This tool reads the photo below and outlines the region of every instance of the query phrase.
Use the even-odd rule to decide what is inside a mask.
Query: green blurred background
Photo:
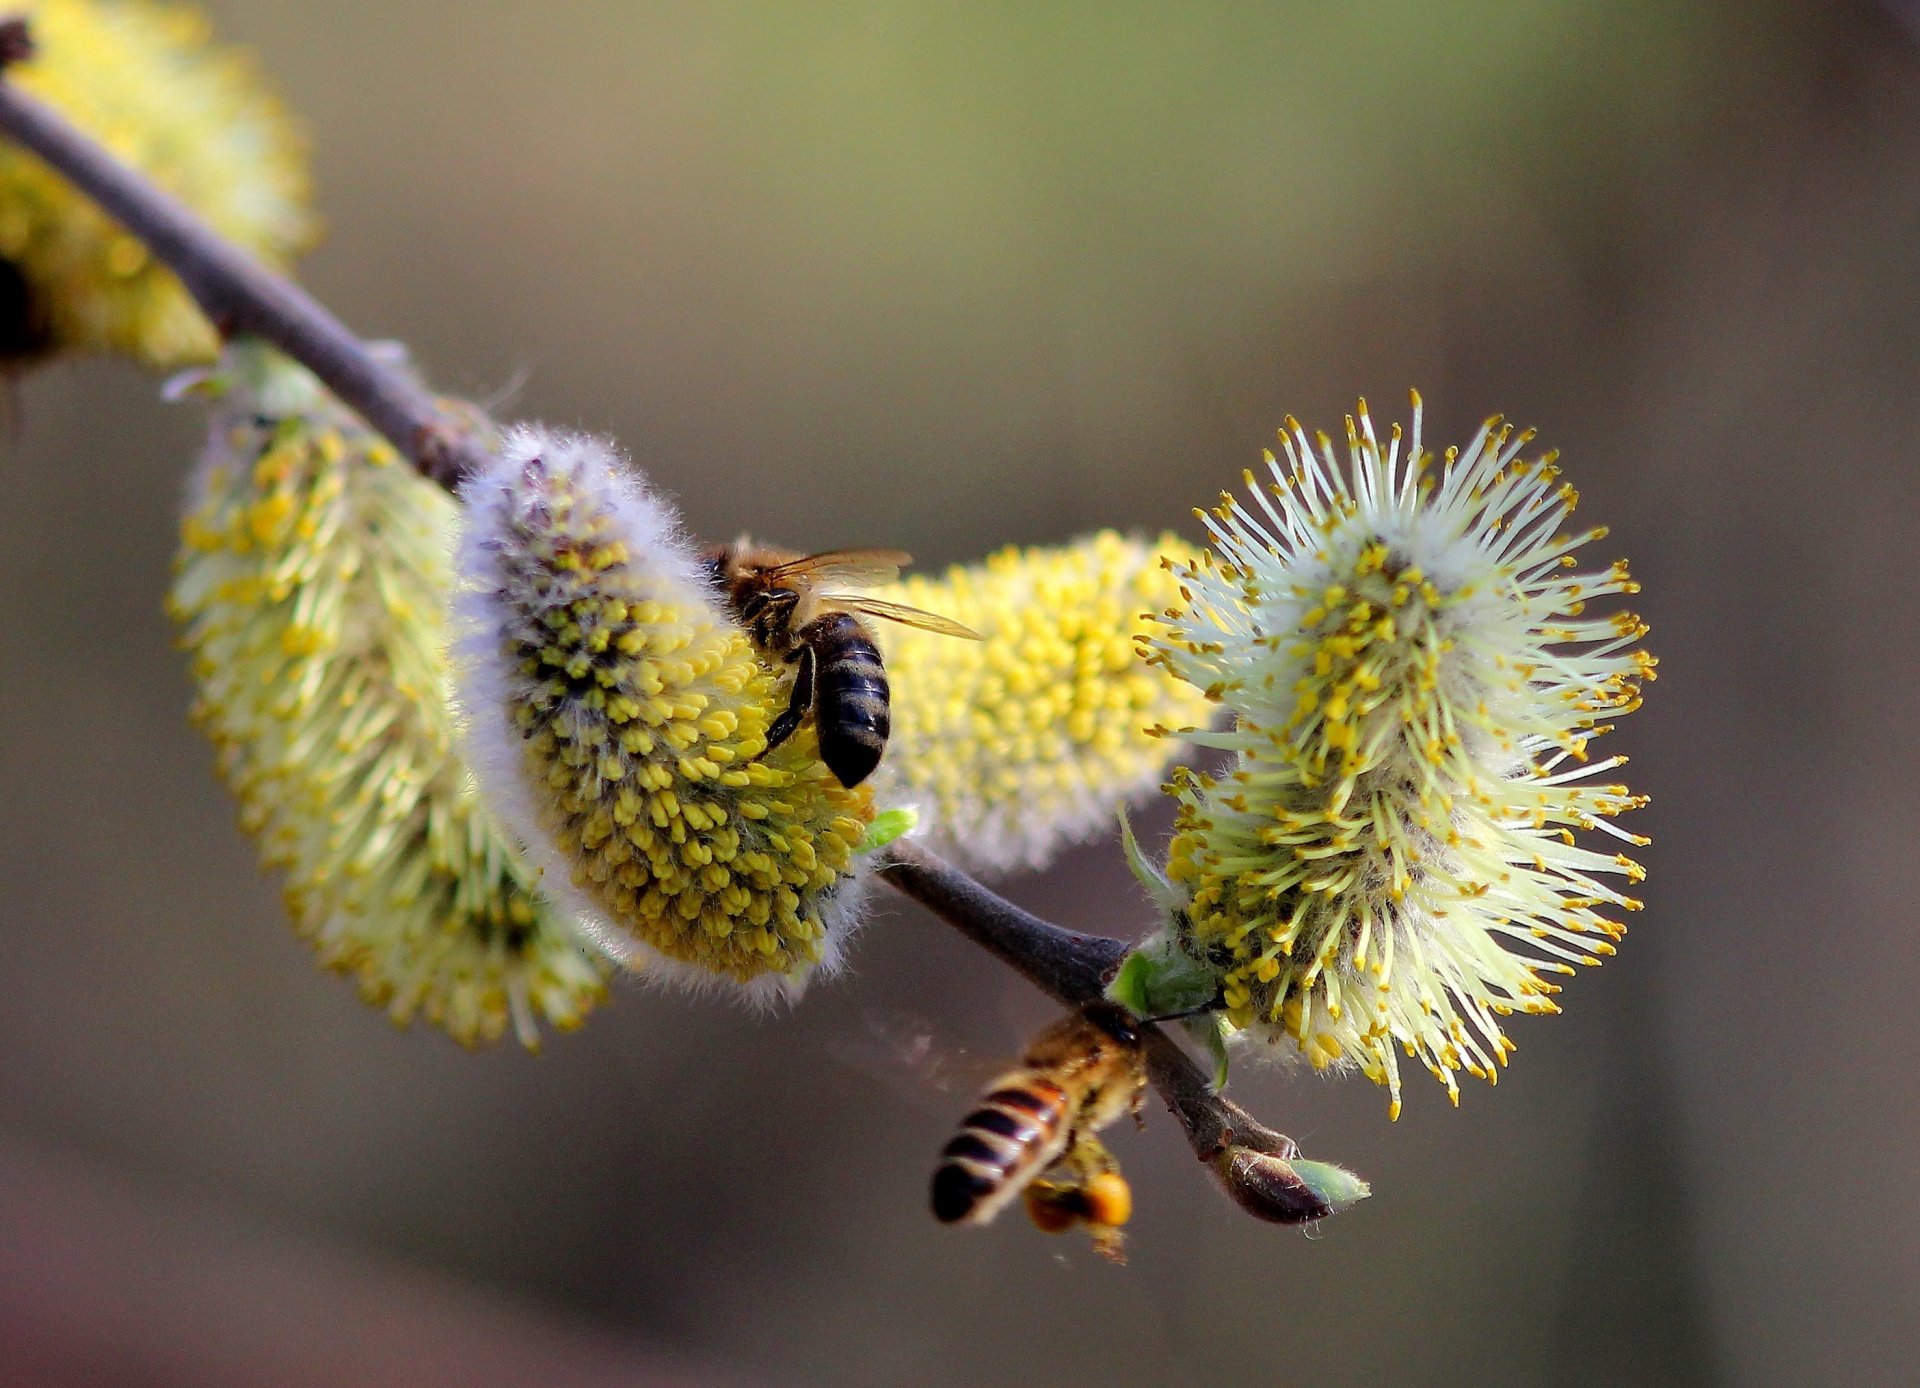
[[[1374,1087],[1242,1069],[1242,1100],[1307,1145],[1370,1176],[1377,1196],[1309,1238],[1250,1223],[1212,1193],[1163,1114],[1117,1142],[1141,1202],[1127,1270],[1018,1226],[955,1233],[925,1215],[924,1184],[955,1103],[913,1104],[839,1053],[873,1012],[917,1014],[950,1041],[992,1056],[1045,1014],[1035,996],[927,917],[891,904],[858,944],[854,972],[778,1019],[633,988],[538,1058],[394,1030],[296,942],[184,715],[190,692],[161,610],[178,498],[200,425],[126,366],[59,366],[19,384],[0,461],[0,642],[8,726],[0,751],[0,1379],[29,1384],[1911,1384],[1920,1370],[1916,860],[1920,317],[1920,16],[1894,4],[1600,0],[1143,5],[222,2],[209,6],[310,125],[329,237],[303,275],[359,331],[406,339],[443,389],[512,399],[503,411],[615,434],[709,536],[750,528],[796,545],[903,544],[931,564],[1104,525],[1161,528],[1234,483],[1287,411],[1330,429],[1363,392],[1389,418],[1418,385],[1442,439],[1498,409],[1539,427],[1642,580],[1662,678],[1617,740],[1653,801],[1647,911],[1610,967],[1572,980],[1563,1019],[1517,1022],[1518,1057],[1497,1090],[1469,1088],[1457,1113],[1420,1077],[1396,1126]],[[1125,934],[1144,912],[1110,844],[1007,889],[1065,924]]]

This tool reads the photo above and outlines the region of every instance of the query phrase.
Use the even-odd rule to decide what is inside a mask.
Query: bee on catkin
[[[932,613],[856,593],[824,591],[827,583],[876,583],[894,580],[911,557],[896,550],[846,550],[803,556],[753,543],[745,537],[706,556],[715,583],[765,659],[795,666],[788,705],[767,733],[769,751],[785,742],[809,713],[813,715],[821,757],[843,786],[851,788],[866,780],[879,765],[891,730],[890,690],[879,647],[860,617],[879,618],[947,636],[979,641],[978,632]]]

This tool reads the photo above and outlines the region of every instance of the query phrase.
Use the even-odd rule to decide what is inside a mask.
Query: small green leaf
[[[219,399],[229,389],[230,381],[211,367],[196,367],[176,373],[163,383],[161,394],[164,401],[171,402],[194,398]]]
[[[856,852],[868,853],[884,847],[913,830],[919,822],[919,812],[912,806],[892,808],[879,812],[869,824],[865,837]]]
[[[1152,968],[1141,952],[1136,951],[1126,956],[1106,991],[1107,998],[1125,1008],[1136,1017],[1151,1015],[1147,1003],[1148,976]]]
[[[1212,1087],[1215,1092],[1222,1090],[1227,1083],[1230,1059],[1226,1044],[1230,1028],[1223,1014],[1216,1011],[1184,1019],[1183,1025],[1188,1034],[1214,1061]]]
[[[1210,965],[1187,954],[1165,930],[1153,936],[1127,956],[1108,989],[1107,996],[1139,1017],[1164,1017],[1200,1010],[1213,1001],[1220,988],[1219,975]]]
[[[1296,1158],[1290,1164],[1312,1193],[1335,1214],[1370,1196],[1372,1190],[1367,1182],[1345,1168],[1329,1163]]]

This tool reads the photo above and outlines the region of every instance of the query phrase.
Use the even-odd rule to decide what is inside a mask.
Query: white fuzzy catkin
[[[524,426],[510,433],[494,461],[465,482],[459,609],[465,634],[459,686],[470,752],[488,797],[544,870],[542,890],[574,912],[602,944],[655,977],[692,984],[731,983],[756,1002],[795,997],[809,974],[837,967],[866,890],[859,848],[874,811],[869,788],[843,789],[820,761],[811,724],[769,753],[766,733],[785,703],[780,682],[726,612],[673,512],[607,444],[589,437]]]
[[[1187,898],[1174,923],[1191,954],[1220,968],[1228,1018],[1248,1035],[1303,1054],[1317,1067],[1356,1065],[1400,1099],[1398,1051],[1420,1059],[1458,1100],[1457,1070],[1493,1080],[1512,1045],[1497,1020],[1508,1013],[1557,1011],[1546,975],[1598,962],[1624,930],[1608,913],[1639,906],[1603,878],[1642,876],[1631,858],[1575,844],[1576,829],[1637,843],[1609,819],[1644,802],[1621,785],[1590,782],[1625,759],[1587,761],[1587,743],[1635,706],[1654,661],[1635,646],[1646,629],[1633,614],[1583,615],[1590,600],[1637,591],[1622,563],[1593,575],[1574,571],[1572,552],[1605,532],[1559,533],[1576,500],[1548,456],[1520,458],[1533,434],[1490,420],[1463,451],[1422,452],[1417,394],[1410,439],[1378,443],[1364,408],[1348,424],[1348,463],[1290,419],[1265,489],[1248,473],[1252,504],[1231,497],[1205,518],[1216,548],[1179,572],[1185,593],[1153,644],[1159,661],[1227,706],[1233,726],[1195,739],[1234,754],[1223,776],[1177,775],[1179,816],[1166,874]]]

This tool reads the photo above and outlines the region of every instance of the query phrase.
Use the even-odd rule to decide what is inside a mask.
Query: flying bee
[[[1138,1113],[1146,1077],[1139,1022],[1119,1006],[1096,1002],[1051,1024],[1028,1045],[1019,1066],[992,1083],[942,1153],[931,1187],[933,1213],[944,1223],[986,1224],[1023,1192],[1031,1219],[1044,1230],[1057,1233],[1078,1223],[1087,1224],[1102,1252],[1113,1258],[1119,1252],[1118,1228],[1131,1213],[1131,1194],[1113,1159],[1094,1135],[1127,1111]]]
[[[705,556],[712,580],[764,657],[796,665],[787,708],[768,729],[768,751],[789,739],[809,711],[813,712],[821,759],[844,787],[853,788],[873,773],[881,758],[891,727],[888,684],[878,645],[860,617],[879,618],[958,638],[982,640],[971,628],[937,615],[855,593],[822,591],[830,583],[868,585],[892,581],[912,557],[896,550],[840,550],[804,556],[756,544],[744,537]]]

